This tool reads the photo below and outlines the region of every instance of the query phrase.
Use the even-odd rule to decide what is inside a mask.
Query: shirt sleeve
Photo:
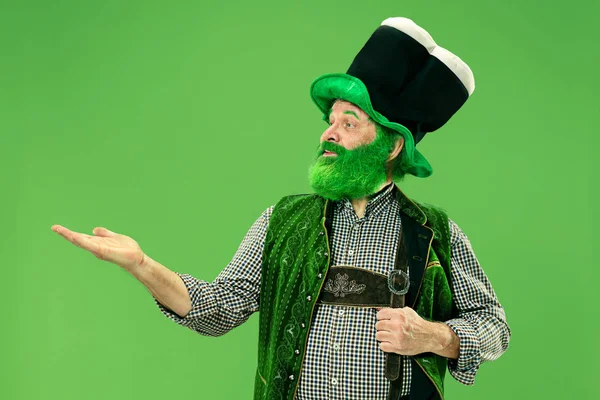
[[[184,283],[190,296],[192,307],[187,316],[181,317],[154,298],[155,303],[164,315],[178,324],[187,327],[205,336],[220,336],[245,322],[259,307],[262,254],[266,233],[273,206],[265,210],[248,231],[230,263],[220,273],[212,283],[198,279],[188,274],[176,272]]]
[[[451,375],[462,384],[469,385],[474,384],[475,375],[481,363],[496,359],[505,352],[508,347],[511,332],[506,320],[504,309],[499,302],[489,280],[480,265],[473,251],[469,240],[456,223],[449,219],[451,234],[451,273],[453,296],[458,309],[457,317],[445,322],[456,334],[460,340],[458,360],[448,359],[448,368]]]

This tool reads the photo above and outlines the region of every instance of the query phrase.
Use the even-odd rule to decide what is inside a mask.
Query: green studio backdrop
[[[310,192],[306,174],[325,125],[307,93],[312,80],[323,73],[344,72],[374,29],[388,16],[407,16],[428,30],[439,44],[460,55],[474,70],[477,90],[444,128],[427,136],[418,147],[433,165],[434,175],[426,179],[409,177],[400,187],[415,199],[443,206],[468,236],[504,307],[513,335],[509,350],[497,361],[483,364],[472,387],[463,386],[446,376],[448,399],[592,399],[600,395],[597,384],[598,326],[592,227],[596,211],[591,206],[594,144],[591,131],[597,126],[597,36],[594,30],[598,2],[494,1],[217,1],[187,2],[67,0],[0,2],[0,40],[1,214],[2,306],[0,399],[250,399],[255,374],[258,315],[221,338],[204,337],[164,318],[144,286],[117,266],[99,260],[49,230],[54,223],[89,234],[96,225],[133,237],[147,254],[170,269],[211,281],[230,260],[246,232],[258,216],[283,195]]]

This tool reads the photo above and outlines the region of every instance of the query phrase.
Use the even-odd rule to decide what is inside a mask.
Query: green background
[[[251,223],[283,195],[310,192],[306,174],[325,125],[307,93],[312,80],[323,73],[344,71],[375,28],[388,16],[407,16],[429,31],[437,43],[458,54],[474,71],[477,89],[462,109],[440,130],[427,136],[418,146],[434,167],[434,175],[426,179],[409,177],[400,187],[417,200],[442,205],[466,232],[507,313],[513,335],[509,350],[497,361],[483,364],[472,388],[446,377],[448,399],[598,398],[598,319],[592,224],[598,213],[591,207],[594,146],[593,130],[598,121],[598,67],[597,2],[498,1],[188,1],[1,1],[0,5],[0,76],[1,182],[2,322],[0,399],[80,399],[251,398],[255,370],[258,315],[221,338],[203,337],[166,319],[142,284],[115,265],[103,262],[49,230],[54,223],[88,234],[98,225],[135,238],[147,254],[171,269],[211,281],[230,260]]]

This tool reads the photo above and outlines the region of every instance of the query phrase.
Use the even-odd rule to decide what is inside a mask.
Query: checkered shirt
[[[300,400],[317,399],[346,400],[387,399],[389,383],[385,377],[385,353],[381,351],[375,337],[376,309],[321,304],[316,303],[314,320],[309,335],[296,398]],[[460,340],[459,356],[457,360],[449,359],[448,368],[451,375],[465,385],[473,385],[476,372],[482,362],[498,358],[508,347],[510,330],[506,322],[504,311],[476,257],[466,236],[453,221],[449,220],[451,236],[451,276],[454,299],[459,309],[457,318],[444,322],[456,333]],[[273,206],[265,210],[247,233],[232,260],[212,283],[197,279],[188,274],[178,273],[188,289],[193,308],[183,319],[154,299],[162,313],[175,322],[203,335],[218,336],[245,322],[251,314],[259,310],[261,263],[263,245]],[[331,265],[352,265],[387,275],[394,268],[395,254],[400,226],[400,209],[392,194],[393,183],[369,200],[362,218],[358,218],[349,200],[335,202],[331,236]],[[403,395],[410,391],[411,362],[404,362]]]

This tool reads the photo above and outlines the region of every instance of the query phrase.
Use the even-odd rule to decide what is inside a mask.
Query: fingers
[[[380,320],[382,321],[378,321],[375,325],[376,330],[379,331],[392,331],[392,325],[390,320]]]
[[[54,225],[51,229],[59,234],[72,243],[77,246],[85,249],[92,252],[95,246],[90,240],[91,236],[72,231],[62,226],[58,225]]]
[[[393,313],[391,308],[383,308],[379,310],[376,316],[378,320],[392,319],[391,318],[393,314]]]
[[[95,227],[92,231],[93,234],[97,236],[108,237],[113,237],[118,236],[118,234],[103,227]],[[64,236],[71,234],[75,234],[82,235],[82,234],[74,232],[60,225],[54,225],[50,228],[55,232]],[[91,236],[85,235],[89,238]]]
[[[391,332],[385,331],[378,331],[376,334],[376,340],[380,342],[391,342],[394,338]]]
[[[86,249],[87,249],[88,246],[86,246],[87,242],[85,236],[81,234],[73,232],[69,233],[67,233],[62,236],[64,237],[72,243],[79,247]]]
[[[60,225],[53,225],[51,229],[55,232],[59,234],[64,237],[65,237],[65,235],[72,233],[72,231]]]
[[[392,353],[394,352],[394,348],[391,342],[380,342],[379,344],[379,348],[383,351],[388,353]]]
[[[60,225],[54,224],[51,228],[53,231],[58,233],[61,228],[65,228]]]
[[[378,320],[382,320],[398,318],[406,318],[410,319],[419,316],[411,307],[406,306],[401,308],[382,308],[377,312],[376,316]]]
[[[92,230],[93,234],[97,236],[112,237],[117,236],[117,234],[103,227],[97,227]]]

